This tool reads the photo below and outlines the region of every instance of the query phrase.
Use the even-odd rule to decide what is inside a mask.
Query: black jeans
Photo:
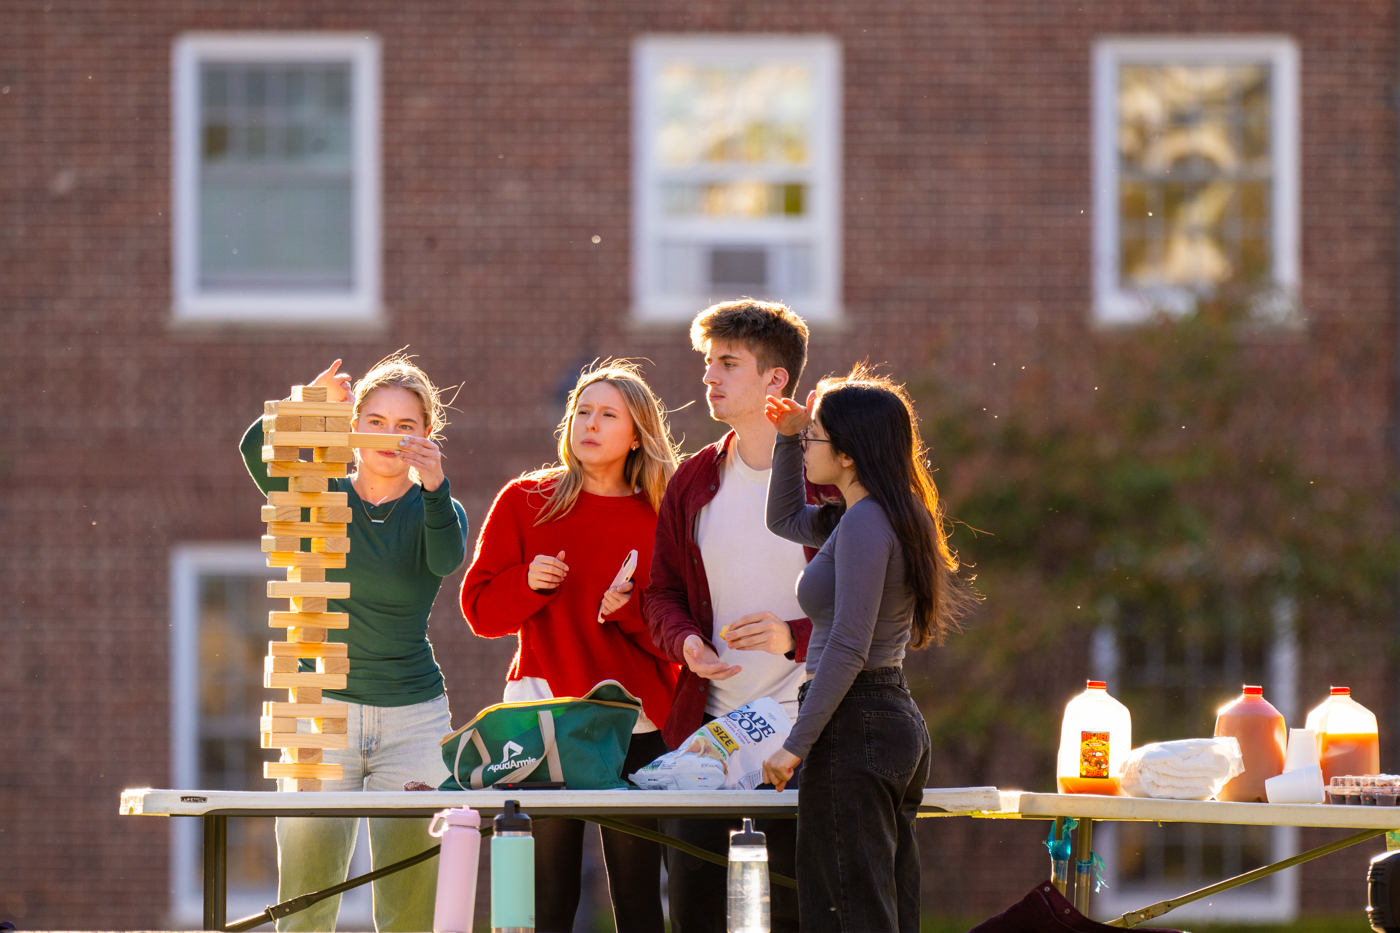
[[[601,839],[616,929],[622,933],[662,933],[665,927],[660,898],[661,846],[622,831],[602,828]],[[536,894],[536,929],[548,933],[571,933],[581,894],[581,877],[585,822],[576,819],[552,818],[534,823]],[[633,735],[622,772],[625,778],[669,750],[658,731]],[[656,819],[620,818],[624,822],[656,832]]]
[[[797,866],[802,933],[857,931],[864,933],[918,933],[920,869],[914,824],[930,765],[930,741],[922,715],[912,700],[901,668],[886,668],[860,672],[805,760],[799,796]],[[806,699],[805,683],[798,698]]]

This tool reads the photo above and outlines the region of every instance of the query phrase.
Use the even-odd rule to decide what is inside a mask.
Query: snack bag
[[[738,708],[703,726],[693,734],[682,747],[660,757],[628,777],[639,787],[651,790],[751,789],[762,783],[762,762],[781,745],[791,731],[792,724],[780,705],[773,698],[765,697]]]

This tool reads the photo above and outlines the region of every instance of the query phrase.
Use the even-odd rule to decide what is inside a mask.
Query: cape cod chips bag
[[[733,710],[698,729],[681,748],[665,754],[628,777],[641,788],[655,790],[752,789],[762,782],[762,762],[779,747],[791,731],[792,724],[780,705],[771,698],[765,697]]]

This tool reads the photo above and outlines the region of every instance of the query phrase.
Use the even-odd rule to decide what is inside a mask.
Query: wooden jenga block
[[[273,431],[293,432],[302,430],[302,418],[295,415],[279,414],[265,415],[262,420],[262,427],[265,434]]]
[[[295,551],[269,552],[266,559],[267,566],[276,568],[309,567],[334,568],[344,568],[346,564],[346,555]]]
[[[277,657],[296,658],[331,658],[344,659],[348,657],[348,644],[341,642],[289,642],[269,641],[269,655]]]
[[[312,733],[294,732],[290,733],[274,732],[262,732],[261,737],[261,748],[333,749],[342,749],[347,747],[347,738],[345,734]]]
[[[299,550],[301,538],[293,536],[282,536],[266,535],[261,537],[261,550],[265,552],[294,552]]]
[[[318,747],[299,747],[288,747],[286,751],[288,756],[292,762],[300,764],[323,764],[323,750]]]
[[[265,673],[294,673],[298,671],[299,660],[295,657],[268,656],[264,658],[265,666]]]
[[[287,717],[281,718],[264,716],[260,718],[260,730],[264,733],[295,733],[297,729],[297,718]]]
[[[353,416],[353,402],[304,402],[288,400],[265,401],[264,408],[264,415],[287,415],[300,416],[339,417],[348,418]]]
[[[267,534],[277,538],[291,537],[296,538],[343,538],[346,533],[346,524],[341,521],[268,521],[267,526]],[[269,509],[269,505],[262,508]]]
[[[290,597],[290,604],[293,611],[300,613],[325,613],[328,609],[328,599],[324,597]]]
[[[311,687],[321,689],[343,690],[346,686],[346,674],[328,674],[312,672],[290,673],[275,673],[265,672],[263,680],[266,688],[273,689]]]
[[[348,468],[345,463],[317,463],[301,461],[293,457],[289,459],[269,462],[267,468],[269,477],[324,477],[341,478],[347,476]]]
[[[348,413],[345,417],[338,417],[328,416],[325,418],[324,429],[327,432],[350,433],[352,430],[352,420]]]
[[[349,553],[351,544],[349,537],[322,537],[311,539],[311,551],[317,553]]]
[[[287,631],[289,641],[308,642],[325,641],[328,635],[328,629],[317,627],[305,626],[307,627],[289,627]]]
[[[279,718],[302,719],[312,718],[327,721],[339,719],[344,720],[348,718],[348,706],[343,703],[286,703],[269,701],[263,703],[262,716],[266,718]]]
[[[318,433],[326,431],[325,420],[325,416],[303,416],[300,420],[299,430],[302,432],[316,432]]]
[[[295,792],[321,792],[323,788],[323,782],[318,779],[296,779],[291,782],[294,786]]]
[[[332,657],[324,656],[317,659],[317,671],[322,673],[333,674],[348,674],[350,667],[350,663],[348,657]]]
[[[299,453],[299,448],[281,447],[276,447],[268,445],[264,445],[261,449],[261,459],[265,462],[271,462],[275,461],[282,462],[293,461],[297,460]]]
[[[327,494],[328,486],[328,478],[324,476],[293,476],[288,478],[289,492],[293,493],[314,494]]]
[[[349,627],[349,613],[308,613],[271,611],[269,615],[269,627],[276,628],[301,629],[313,626],[323,631],[327,629],[344,629]],[[324,640],[304,637],[290,640],[309,641]]]
[[[289,697],[290,703],[298,705],[305,703],[318,705],[322,703],[322,689],[309,687],[294,687],[289,690]]]
[[[337,719],[322,718],[313,720],[313,727],[315,731],[325,734],[347,734],[348,723],[346,719]]]
[[[267,494],[268,506],[295,506],[299,508],[328,508],[348,506],[348,494],[343,492],[328,492],[272,491]]]
[[[265,436],[265,443],[270,446],[300,449],[330,447],[349,447],[351,436],[359,436],[348,433],[311,432],[302,431],[298,432],[274,432]],[[370,435],[382,437],[388,435]]]
[[[311,778],[333,780],[341,779],[343,770],[340,765],[292,763],[274,762],[264,762],[264,778]]]
[[[322,567],[292,567],[287,569],[287,580],[291,582],[326,582],[326,569]]]
[[[342,524],[348,525],[353,519],[353,510],[347,506],[330,506],[332,507],[316,508],[312,510],[312,520],[317,523]]]
[[[273,580],[267,582],[267,596],[271,598],[313,596],[342,599],[350,596],[350,584],[346,582],[333,582],[303,583]]]
[[[292,387],[292,400],[300,402],[324,402],[328,400],[328,388],[324,386],[309,386],[300,385]]]
[[[261,507],[261,520],[270,523],[296,523],[300,521],[302,509],[296,506],[282,506],[266,505]],[[316,510],[320,512],[329,510]]]
[[[354,449],[349,447],[327,447],[325,448],[315,448],[313,452],[315,461],[329,463],[350,463],[355,461]]]

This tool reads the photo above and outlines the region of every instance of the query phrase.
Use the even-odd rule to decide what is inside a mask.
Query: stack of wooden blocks
[[[283,790],[320,791],[324,780],[342,777],[341,765],[322,763],[323,750],[347,748],[347,705],[323,702],[322,690],[346,688],[349,663],[346,644],[327,641],[328,629],[349,627],[349,614],[327,612],[327,599],[350,597],[349,582],[326,582],[326,569],[345,567],[350,544],[346,529],[352,517],[345,492],[327,492],[330,477],[344,477],[354,456],[349,443],[352,402],[328,402],[325,386],[295,386],[290,401],[265,402],[263,460],[271,477],[288,477],[288,492],[270,491],[261,513],[268,529],[261,543],[269,567],[287,567],[286,581],[268,581],[268,597],[290,599],[290,612],[270,612],[270,627],[287,629],[285,641],[270,641],[264,678],[265,688],[289,690],[289,702],[264,702],[261,728],[263,748],[287,749],[289,761],[264,762],[265,778],[285,778]],[[299,672],[300,659],[315,659],[316,672]],[[313,462],[299,460],[302,448],[313,449]],[[310,720],[312,732],[297,732],[299,720]],[[301,551],[302,539],[310,539],[311,551]],[[310,510],[310,521],[303,521],[303,510]]]

